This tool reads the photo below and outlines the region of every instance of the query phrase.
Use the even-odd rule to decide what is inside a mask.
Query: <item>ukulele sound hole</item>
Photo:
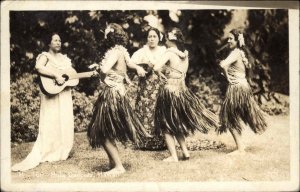
[[[62,77],[66,79],[64,80],[67,81],[69,80],[69,76],[67,74],[63,74]]]

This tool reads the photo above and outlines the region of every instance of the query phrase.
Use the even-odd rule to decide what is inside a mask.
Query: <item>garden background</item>
[[[79,72],[88,71],[88,66],[95,62],[99,62],[105,51],[104,36],[103,32],[107,23],[114,22],[120,24],[128,34],[130,40],[127,47],[131,55],[145,43],[145,32],[150,25],[156,26],[163,32],[167,29],[174,26],[179,27],[183,32],[186,39],[186,44],[190,54],[190,67],[186,79],[188,87],[198,95],[206,107],[218,114],[226,88],[225,80],[220,74],[218,63],[227,53],[227,49],[219,50],[227,42],[226,35],[231,28],[240,27],[246,30],[245,40],[253,56],[250,60],[253,68],[249,71],[249,80],[255,96],[262,109],[271,115],[288,114],[289,106],[289,88],[288,11],[283,9],[261,10],[179,10],[99,11],[10,11],[10,43],[11,111],[11,140],[14,144],[35,141],[38,131],[38,121],[40,100],[39,96],[38,77],[34,68],[36,56],[43,51],[47,51],[46,38],[52,32],[58,32],[62,39],[62,51],[71,58],[75,69]],[[85,131],[90,120],[92,108],[98,93],[99,80],[95,78],[81,80],[79,85],[73,89],[74,112],[75,118],[75,132],[81,132]],[[130,71],[134,84],[128,90],[133,106],[136,94],[137,77]]]

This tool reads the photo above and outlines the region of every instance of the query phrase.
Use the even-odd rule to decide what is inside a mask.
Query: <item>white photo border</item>
[[[230,1],[166,1],[162,2],[156,1],[135,1],[131,3],[127,1],[5,1],[1,3],[1,190],[8,191],[41,191],[45,190],[50,191],[139,191],[230,191],[265,191],[269,190],[284,191],[293,191],[299,189],[299,3],[295,1],[250,1],[246,2]],[[10,56],[9,11],[39,10],[118,10],[121,6],[123,10],[140,10],[181,9],[267,9],[281,8],[289,10],[289,59],[290,107],[290,181],[277,182],[187,182],[153,182],[109,183],[11,183],[11,166],[10,129]]]

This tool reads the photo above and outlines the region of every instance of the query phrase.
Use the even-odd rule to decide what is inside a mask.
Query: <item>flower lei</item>
[[[102,66],[106,64],[107,59],[111,53],[112,54],[115,50],[119,50],[124,54],[126,63],[127,63],[129,58],[130,58],[130,56],[126,48],[121,45],[115,45],[115,46],[111,48],[107,51],[106,52],[100,64],[100,66]]]
[[[244,51],[239,49],[242,59],[242,61],[247,68],[250,68],[250,64],[246,56]]]

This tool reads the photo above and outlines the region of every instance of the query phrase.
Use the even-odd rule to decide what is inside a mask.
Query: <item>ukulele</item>
[[[63,76],[65,79],[65,83],[64,83],[61,85],[57,84],[57,83],[54,78],[42,75],[40,75],[40,88],[43,93],[47,95],[54,95],[59,93],[65,89],[67,87],[73,87],[79,84],[79,79],[83,78],[87,78],[91,77],[95,75],[95,71],[77,73],[75,69],[71,68],[69,68],[64,71],[63,72],[64,75]]]

